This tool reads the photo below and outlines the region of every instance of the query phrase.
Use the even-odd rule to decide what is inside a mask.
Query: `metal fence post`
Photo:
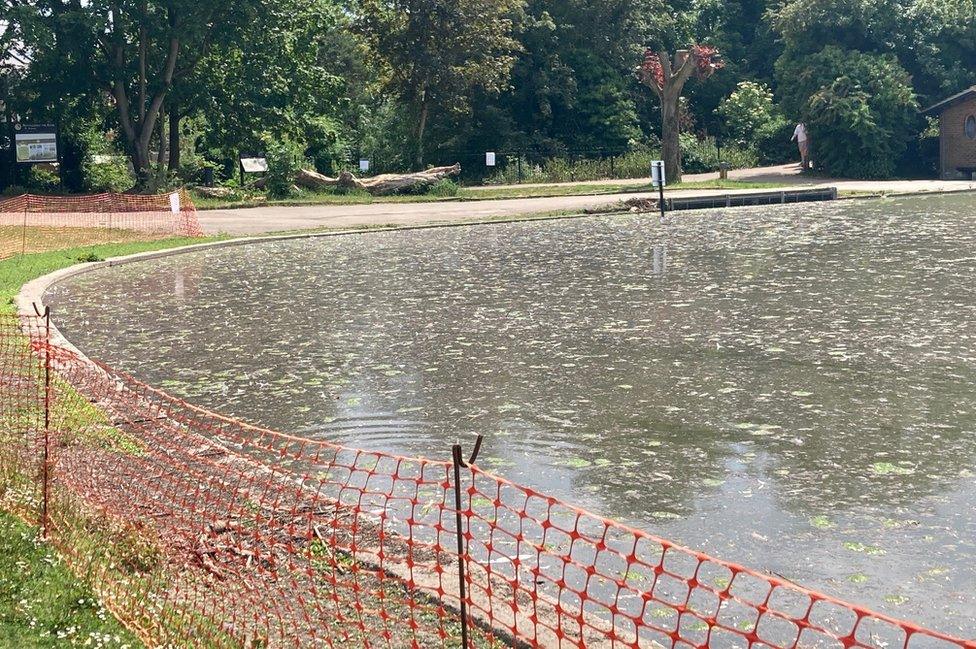
[[[49,521],[50,475],[50,435],[51,377],[50,349],[51,343],[51,310],[49,306],[45,307],[43,313],[39,310],[38,306],[34,304],[35,313],[44,320],[44,405],[44,438],[42,474],[42,497],[41,530],[42,539],[48,540],[50,528]]]
[[[27,255],[26,253],[28,221],[28,217],[30,206],[30,196],[29,194],[25,196],[24,216],[22,232],[22,251],[21,256]]]
[[[462,505],[461,468],[467,468],[477,460],[483,441],[483,436],[478,435],[471,458],[465,462],[461,445],[456,443],[452,448],[453,470],[454,478],[455,512],[456,535],[458,556],[458,587],[460,606],[462,649],[470,649],[469,618],[467,599],[467,582],[466,567],[467,545],[463,528]]]

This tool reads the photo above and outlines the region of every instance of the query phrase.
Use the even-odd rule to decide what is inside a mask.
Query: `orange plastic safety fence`
[[[2,505],[45,525],[50,540],[78,573],[89,575],[101,599],[124,621],[154,645],[204,646],[462,646],[460,565],[464,565],[470,646],[621,647],[870,647],[885,648],[960,647],[976,649],[974,644],[897,621],[676,545],[591,514],[471,466],[460,467],[461,512],[455,506],[454,464],[357,450],[260,429],[189,405],[126,375],[48,343],[41,319],[0,322],[0,468]],[[461,519],[462,552],[458,554],[458,512]],[[50,367],[50,390],[43,382]]]
[[[162,195],[147,195],[107,194],[76,196],[49,196],[25,195],[0,201],[0,259],[21,254],[97,244],[177,236],[196,237],[203,234],[192,200],[185,190]]]

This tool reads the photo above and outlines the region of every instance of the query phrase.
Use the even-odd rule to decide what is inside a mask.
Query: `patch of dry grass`
[[[115,243],[129,243],[161,240],[173,237],[171,234],[155,234],[134,230],[122,229],[71,227],[50,227],[3,225],[0,229],[0,259],[6,259],[20,255]]]

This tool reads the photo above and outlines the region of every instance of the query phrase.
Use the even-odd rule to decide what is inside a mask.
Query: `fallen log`
[[[212,187],[198,186],[195,190],[199,195],[208,198],[220,199],[230,197],[234,192],[232,189],[224,187]]]
[[[313,190],[319,190],[339,187],[343,186],[343,178],[341,174],[339,178],[331,178],[312,170],[302,169],[298,174],[296,178],[296,184],[300,187]]]
[[[296,179],[296,184],[306,189],[317,190],[336,188],[363,190],[373,195],[382,196],[400,193],[418,192],[426,189],[440,181],[459,175],[461,171],[460,163],[449,167],[435,167],[422,172],[403,174],[387,174],[365,179],[359,179],[349,172],[343,172],[335,179],[311,170],[302,170]]]

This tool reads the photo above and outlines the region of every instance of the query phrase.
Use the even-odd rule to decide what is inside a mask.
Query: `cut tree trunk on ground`
[[[423,172],[404,174],[387,174],[365,179],[359,179],[349,172],[342,172],[338,178],[331,178],[310,170],[302,170],[295,181],[300,187],[315,190],[338,188],[363,190],[375,196],[384,196],[393,194],[417,192],[424,190],[440,181],[459,175],[461,171],[460,163],[453,166],[432,168]]]
[[[195,188],[196,193],[203,197],[217,199],[227,198],[233,194],[233,189],[222,187],[211,187],[199,186]]]

